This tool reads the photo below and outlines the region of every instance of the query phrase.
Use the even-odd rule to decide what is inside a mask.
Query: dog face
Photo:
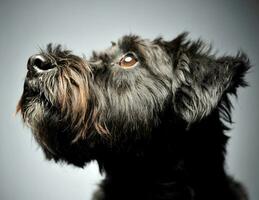
[[[160,116],[164,111],[171,92],[172,63],[168,54],[158,45],[150,41],[142,39],[136,36],[125,36],[116,43],[113,43],[111,47],[103,52],[99,53],[94,52],[89,62],[91,67],[94,79],[93,83],[94,87],[92,89],[95,93],[96,98],[100,107],[99,118],[100,122],[105,125],[110,133],[116,138],[122,133],[128,134],[132,134],[136,137],[144,135],[148,136],[153,127],[158,125],[160,120]]]
[[[182,119],[188,125],[199,122],[216,110],[221,110],[225,116],[229,116],[230,108],[230,103],[228,99],[228,94],[235,94],[237,86],[246,86],[243,76],[249,68],[248,58],[243,54],[239,54],[235,57],[225,57],[217,58],[209,53],[209,49],[199,40],[195,42],[185,41],[186,34],[182,34],[175,39],[168,42],[159,38],[152,41],[143,39],[137,36],[125,36],[116,43],[112,43],[111,47],[100,53],[93,52],[92,56],[89,60],[73,55],[69,50],[64,50],[59,46],[48,45],[47,50],[31,57],[27,63],[28,71],[24,86],[24,92],[16,110],[21,111],[24,120],[32,130],[36,139],[40,144],[49,158],[68,160],[86,160],[94,154],[96,146],[101,146],[107,143],[111,144],[122,141],[126,138],[136,139],[141,138],[152,139],[152,130],[162,124],[164,120]],[[87,148],[87,155],[82,154],[82,148]]]

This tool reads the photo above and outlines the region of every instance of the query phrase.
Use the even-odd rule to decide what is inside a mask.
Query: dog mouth
[[[31,72],[28,72],[24,83],[24,96],[27,98],[37,98],[40,100],[48,100],[48,95],[46,94],[46,90],[45,81],[48,77],[45,75],[46,76],[38,74],[37,75],[33,75],[32,77]]]
[[[42,87],[40,87],[40,83],[38,81],[34,80],[27,80],[26,78],[24,85],[24,91],[23,93],[25,98],[29,99],[36,98],[39,100],[42,100],[47,101],[46,95],[45,95]]]

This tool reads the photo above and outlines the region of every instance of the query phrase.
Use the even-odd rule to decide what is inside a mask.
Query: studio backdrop
[[[73,199],[90,200],[93,193],[102,177],[95,162],[90,163],[83,169],[74,167],[63,163],[57,164],[45,160],[43,153],[34,140],[29,129],[22,124],[21,116],[15,114],[16,106],[22,93],[24,80],[27,72],[26,65],[28,58],[40,50],[45,48],[48,43],[61,44],[72,50],[75,55],[90,57],[92,50],[101,50],[110,45],[111,41],[115,41],[123,35],[133,33],[145,38],[153,39],[161,35],[167,40],[174,39],[180,32],[189,31],[189,38],[196,39],[200,38],[212,44],[218,55],[228,54],[233,55],[239,50],[245,51],[251,60],[252,68],[247,77],[250,87],[238,90],[239,99],[232,98],[235,109],[232,114],[234,122],[231,126],[232,130],[226,134],[231,137],[227,147],[228,151],[226,166],[227,171],[237,179],[243,182],[249,192],[251,200],[259,200],[259,161],[258,157],[259,151],[259,120],[258,100],[259,96],[258,86],[259,82],[259,42],[258,38],[259,26],[259,3],[255,0],[208,1],[156,0],[133,0],[129,1],[115,0],[98,1],[94,0],[69,1],[33,0],[0,0],[0,87],[1,91],[0,104],[0,200],[54,200],[58,199],[69,200]]]

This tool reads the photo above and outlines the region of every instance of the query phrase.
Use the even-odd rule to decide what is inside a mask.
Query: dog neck
[[[215,193],[215,199],[220,199],[223,195],[231,194],[228,199],[235,199],[233,192],[226,192],[229,188],[229,179],[226,175],[224,168],[225,147],[228,137],[224,135],[223,131],[225,127],[219,118],[218,114],[215,114],[196,124],[190,129],[186,129],[180,121],[169,121],[161,126],[152,133],[153,137],[150,141],[128,142],[135,145],[123,152],[123,149],[127,144],[123,144],[118,151],[112,149],[103,151],[102,155],[97,160],[101,170],[105,172],[106,178],[103,182],[102,187],[106,195],[111,196],[109,199],[192,199],[194,194],[199,199],[211,199],[210,194]],[[123,196],[126,193],[128,197]]]

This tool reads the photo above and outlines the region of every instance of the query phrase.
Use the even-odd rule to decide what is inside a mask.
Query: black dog
[[[224,133],[228,129],[225,124],[230,121],[231,103],[228,96],[236,93],[236,89],[240,86],[247,86],[244,76],[250,67],[249,61],[245,53],[239,53],[235,56],[225,56],[217,58],[201,40],[193,41],[187,40],[185,32],[172,41],[165,41],[161,38],[150,41],[133,35],[125,36],[116,43],[112,42],[111,47],[100,53],[94,52],[92,57],[88,60],[74,55],[68,50],[64,50],[59,46],[48,45],[47,50],[31,57],[27,63],[28,71],[24,86],[24,91],[16,111],[21,111],[25,123],[29,126],[48,159],[63,161],[82,167],[88,162],[97,160],[101,172],[105,172],[106,177],[95,194],[93,199],[104,200],[158,200],[215,200],[247,200],[247,194],[242,186],[226,174],[224,167],[225,148],[228,138]]]

